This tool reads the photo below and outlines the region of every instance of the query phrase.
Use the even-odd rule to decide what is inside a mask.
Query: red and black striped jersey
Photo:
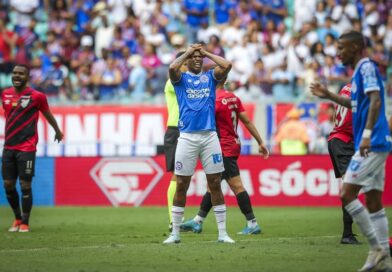
[[[46,96],[42,93],[27,86],[21,93],[17,93],[13,87],[3,90],[1,97],[2,97],[2,103],[6,120],[5,131],[5,139],[4,148],[28,152],[36,151],[36,147],[38,140],[37,126],[39,115],[39,111],[44,112],[48,111],[49,108]]]
[[[241,112],[245,111],[241,101],[237,96],[232,93],[225,90],[217,90],[216,101],[215,106],[216,124],[222,151],[223,152],[223,156],[228,157],[239,156],[241,149],[241,145],[237,130],[239,115]]]
[[[353,140],[352,118],[352,114],[351,109],[344,107],[340,105],[336,105],[335,110],[335,126],[327,140],[329,141],[334,138],[337,138],[347,143],[352,142]],[[347,84],[340,90],[339,95],[344,97],[351,98],[351,84]]]

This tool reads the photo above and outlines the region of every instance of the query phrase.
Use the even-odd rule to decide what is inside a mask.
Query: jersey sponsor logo
[[[187,97],[190,99],[200,99],[204,97],[209,97],[210,93],[210,89],[208,88],[204,88],[200,89],[186,89]]]
[[[200,81],[203,83],[207,83],[209,80],[208,76],[207,75],[203,75],[200,77]]]
[[[223,160],[222,155],[223,154],[217,153],[219,154],[214,154],[212,155],[213,163],[216,164],[222,163]]]
[[[103,158],[90,170],[90,175],[102,191],[106,196],[113,206],[128,205],[140,206],[145,199],[157,184],[163,175],[163,171],[159,165],[155,161],[150,158]]]

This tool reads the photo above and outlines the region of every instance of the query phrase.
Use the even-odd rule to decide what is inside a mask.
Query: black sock
[[[352,228],[353,220],[349,213],[348,213],[344,207],[345,206],[342,206],[343,214],[343,221],[344,225],[343,236],[344,237],[351,235],[352,235]]]
[[[32,209],[33,200],[32,195],[32,190],[30,189],[22,189],[22,224],[29,224],[29,219],[30,213]]]
[[[206,192],[202,199],[202,201],[200,205],[200,208],[198,214],[201,217],[206,218],[208,214],[212,207],[211,196],[212,195],[208,192]]]
[[[21,214],[20,204],[19,201],[19,197],[18,193],[15,188],[12,190],[6,190],[6,196],[9,203],[14,213],[15,217],[15,219],[20,220],[22,219]]]
[[[241,211],[245,216],[248,221],[251,220],[255,219],[252,208],[249,196],[246,190],[236,195],[237,201]]]

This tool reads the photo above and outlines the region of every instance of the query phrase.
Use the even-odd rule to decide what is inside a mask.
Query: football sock
[[[218,228],[219,236],[222,236],[227,234],[226,229],[226,205],[224,204],[220,204],[222,205],[213,206],[213,208],[215,215],[217,223]]]
[[[170,181],[169,188],[168,186],[167,193],[167,202],[169,218],[169,222],[172,223],[172,211],[173,201],[176,190],[176,181]]]
[[[180,207],[176,206],[173,205],[172,210],[172,223],[173,225],[172,234],[179,235],[180,233],[180,227],[184,213],[184,207]]]
[[[349,213],[348,213],[344,207],[345,206],[342,206],[343,216],[343,225],[344,223],[343,237],[348,237],[346,236],[352,235],[352,226],[353,222],[352,218]]]
[[[372,222],[375,229],[376,234],[381,246],[386,250],[389,251],[389,225],[387,217],[385,212],[385,208],[378,211],[378,212],[370,214],[370,218]]]
[[[239,206],[241,211],[244,215],[246,218],[248,227],[253,228],[257,225],[257,222],[252,209],[250,198],[247,192],[248,191],[244,191],[239,193],[236,195],[237,202]]]
[[[15,188],[12,190],[6,190],[6,196],[9,203],[12,209],[15,216],[15,219],[20,220],[22,219],[21,215],[21,211],[19,201],[19,197],[18,193]]]
[[[376,231],[372,223],[368,212],[366,209],[358,199],[356,199],[347,205],[346,204],[345,208],[350,215],[351,215],[353,219],[358,225],[362,233],[368,240],[370,247],[373,248],[373,249],[381,245],[380,244],[376,234]]]
[[[32,190],[30,189],[22,189],[22,224],[29,224],[29,219],[30,213],[32,209],[33,199],[32,194]]]
[[[202,200],[198,214],[199,215],[194,218],[203,218],[203,221],[207,216],[212,207],[211,196],[210,192],[206,192],[203,197]],[[197,220],[194,221],[198,222]]]

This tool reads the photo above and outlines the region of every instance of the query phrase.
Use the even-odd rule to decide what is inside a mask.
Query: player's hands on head
[[[196,51],[201,51],[203,49],[202,44],[191,44],[188,48],[187,50],[189,54],[190,55],[191,55]]]
[[[310,90],[313,95],[322,98],[326,98],[328,94],[328,90],[325,86],[318,82],[314,82],[310,84]]]

